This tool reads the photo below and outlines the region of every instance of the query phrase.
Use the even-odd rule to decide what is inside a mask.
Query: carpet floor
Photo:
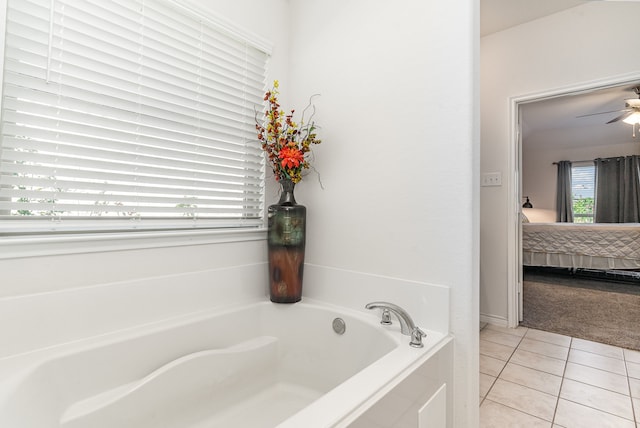
[[[523,286],[523,320],[520,325],[528,327],[612,345],[629,349],[640,350],[640,284],[631,284],[542,275],[525,275]]]

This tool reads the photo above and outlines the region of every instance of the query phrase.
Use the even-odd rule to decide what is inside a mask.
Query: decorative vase
[[[306,207],[296,203],[294,196],[295,183],[290,180],[280,180],[282,191],[279,203],[268,207],[268,248],[270,287],[270,301],[277,303],[293,303],[301,301],[305,248],[306,222]]]

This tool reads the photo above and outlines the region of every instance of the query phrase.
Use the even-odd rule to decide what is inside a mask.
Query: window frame
[[[267,237],[266,227],[257,229],[236,229],[222,230],[218,229],[145,231],[120,233],[79,233],[75,234],[0,236],[0,260],[4,260],[50,256],[60,256],[118,251],[144,250],[201,245],[207,245],[256,241],[265,241]]]

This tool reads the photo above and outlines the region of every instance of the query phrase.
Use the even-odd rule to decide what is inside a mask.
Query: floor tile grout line
[[[499,378],[502,373],[506,367],[509,363],[517,349],[518,349],[524,338],[524,335],[523,335],[518,342],[518,343],[513,350],[509,356],[505,364],[496,378],[496,379]]]
[[[569,402],[585,407],[589,408],[598,412],[605,413],[627,421],[633,422],[635,425],[635,420],[630,419],[611,412],[587,405],[583,403],[565,398],[561,397],[558,397],[568,402]]]
[[[481,330],[487,329],[505,333],[506,334],[508,334],[516,336],[523,336],[526,332],[526,331],[521,334],[517,333],[513,333],[519,329],[526,330],[530,329],[528,328],[530,327],[519,326],[512,328],[504,326],[494,325],[496,324],[487,323]]]
[[[486,339],[480,339],[486,342],[490,342],[490,343],[499,345],[511,348],[514,347],[513,345],[507,345],[503,343],[493,341]],[[516,348],[517,346],[517,345],[515,346]]]
[[[574,350],[591,354],[620,361],[624,361],[624,358],[619,358],[592,351],[578,348],[573,348],[572,346],[571,350]],[[621,348],[619,349],[623,349],[625,348]]]
[[[568,360],[566,362],[570,363],[584,367],[585,367],[597,370],[611,374],[619,376],[628,377],[626,378],[630,377],[626,374],[622,374],[609,370],[604,369],[602,368],[589,365],[574,361]],[[626,373],[626,365],[625,367],[625,373]]]
[[[522,409],[513,407],[509,405],[500,402],[487,398],[486,398],[482,401],[488,401],[508,408],[516,411],[523,414],[534,417],[543,421],[551,423],[553,426],[553,421],[546,419],[528,412]]]
[[[508,363],[515,365],[540,372],[543,373],[558,377],[562,377],[562,375],[559,375],[555,373],[553,373],[549,371],[541,370],[541,369],[528,366],[521,363],[515,362],[511,362],[511,361]]]
[[[573,348],[573,347],[569,350],[574,350],[594,355],[619,361],[624,361],[624,357],[622,358],[618,358],[607,355],[600,353],[587,350],[578,348]],[[626,349],[624,348],[618,348],[621,349]]]
[[[507,382],[508,383],[526,388],[533,391],[538,392],[542,394],[548,395],[552,397],[558,397],[558,395],[547,392],[525,385],[509,380],[503,378],[499,379],[503,382]],[[498,378],[496,378],[497,382]]]
[[[482,401],[486,400],[491,391],[495,385],[496,381],[497,381],[507,365],[521,342],[524,335],[520,338],[520,340],[509,356],[505,363],[498,373],[490,387],[487,391]]]
[[[559,401],[562,393],[562,389],[564,384],[567,367],[568,364],[569,352],[567,354],[567,358],[565,361],[563,371],[561,378],[560,388],[558,390],[558,394],[556,398],[556,403],[553,414],[552,423],[552,427],[555,422],[559,404]],[[573,341],[573,337],[571,337],[569,343],[571,345]],[[571,347],[568,348],[571,349]]]
[[[545,331],[527,327],[528,330],[533,331],[539,331],[544,333],[548,333],[560,336],[568,337],[573,340],[569,343],[573,343],[575,340],[587,342],[590,342],[607,347],[623,350],[623,358],[614,357],[612,356],[606,355],[600,352],[587,349],[584,349],[570,345],[570,348],[585,352],[619,360],[626,359],[624,355],[625,350],[637,352],[640,352],[633,349],[623,347],[591,340],[568,336],[564,335],[560,333],[547,332]],[[556,346],[567,347],[563,345],[549,341],[538,338],[533,338],[529,337],[529,339],[551,344]]]
[[[629,373],[626,356],[626,354],[623,350],[623,358],[625,370],[628,389],[630,402],[631,402],[631,408],[633,417],[633,421],[636,423],[640,422],[636,414],[634,405],[632,392],[631,389],[631,383]]]
[[[515,339],[517,338],[518,339],[518,343],[520,343],[520,342],[524,336],[517,335],[513,335],[496,330],[491,330],[495,333]],[[490,341],[494,343],[498,343],[501,344],[503,343],[493,341],[490,339],[479,337],[483,340]],[[513,346],[511,345],[503,345],[506,346]],[[487,329],[490,330],[492,329]]]
[[[531,350],[530,349],[520,348],[520,346],[524,337],[519,341],[519,342],[513,349],[509,356],[509,359],[512,357],[514,352],[519,348],[524,351],[536,354],[536,355],[540,355],[562,361],[567,361],[567,358],[560,358],[552,356]],[[513,345],[506,345],[502,343],[497,342],[486,339],[480,339],[488,342],[511,348]],[[483,355],[503,361],[505,361],[500,359],[494,356],[480,353]],[[561,346],[569,351],[571,349],[566,347]],[[548,343],[547,341],[542,343]],[[561,345],[557,345],[555,346],[559,346]]]
[[[560,345],[553,343],[537,340],[538,339],[524,338],[527,340],[531,342],[537,342],[546,346],[551,346],[561,348],[568,350],[570,350],[570,348],[566,346]],[[532,346],[541,346],[536,344]]]
[[[506,360],[501,360],[501,359],[494,356],[483,354],[481,354],[501,361],[505,361],[505,364],[496,378],[502,373],[502,371],[506,365],[510,360],[522,341],[523,337],[524,338],[523,334],[518,342],[513,348],[513,349]],[[511,348],[512,346],[510,345],[506,345],[488,340],[486,339],[480,339],[492,343],[497,344]]]
[[[539,342],[546,344],[564,348],[570,349],[570,346],[566,346],[558,343],[552,342],[546,340],[542,340],[539,338],[527,337],[528,340]],[[567,337],[569,336],[564,336]]]
[[[565,379],[578,383],[592,387],[600,389],[627,397],[628,397],[632,398],[630,394],[625,394],[615,390],[609,388],[578,380],[563,376],[563,379]],[[609,374],[626,377],[624,375],[616,374],[618,373],[609,372],[607,371],[608,375]],[[628,383],[628,376],[627,378],[627,385]],[[584,367],[588,367],[590,366],[586,366]]]
[[[561,358],[550,356],[549,355],[534,351],[533,351],[529,349],[521,348],[522,351],[529,352],[534,354],[539,355],[561,361],[567,361],[568,356],[567,354],[567,358]]]

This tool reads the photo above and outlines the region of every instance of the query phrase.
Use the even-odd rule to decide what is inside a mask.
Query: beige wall
[[[613,145],[605,145],[589,147],[557,149],[544,148],[540,149],[531,148],[524,142],[522,154],[522,194],[529,196],[535,209],[543,209],[555,211],[556,207],[556,179],[557,167],[552,163],[562,160],[576,161],[618,156],[640,155],[640,140],[635,142]]]
[[[510,268],[507,261],[515,255],[508,253],[511,219],[516,219],[514,197],[517,185],[511,169],[516,163],[510,131],[510,99],[625,75],[640,70],[640,56],[634,54],[625,41],[634,40],[628,29],[637,27],[637,18],[640,14],[640,2],[590,2],[583,5],[481,38],[481,172],[503,172],[503,186],[481,188],[480,263],[480,311],[483,319],[506,324],[508,312],[508,275]]]

